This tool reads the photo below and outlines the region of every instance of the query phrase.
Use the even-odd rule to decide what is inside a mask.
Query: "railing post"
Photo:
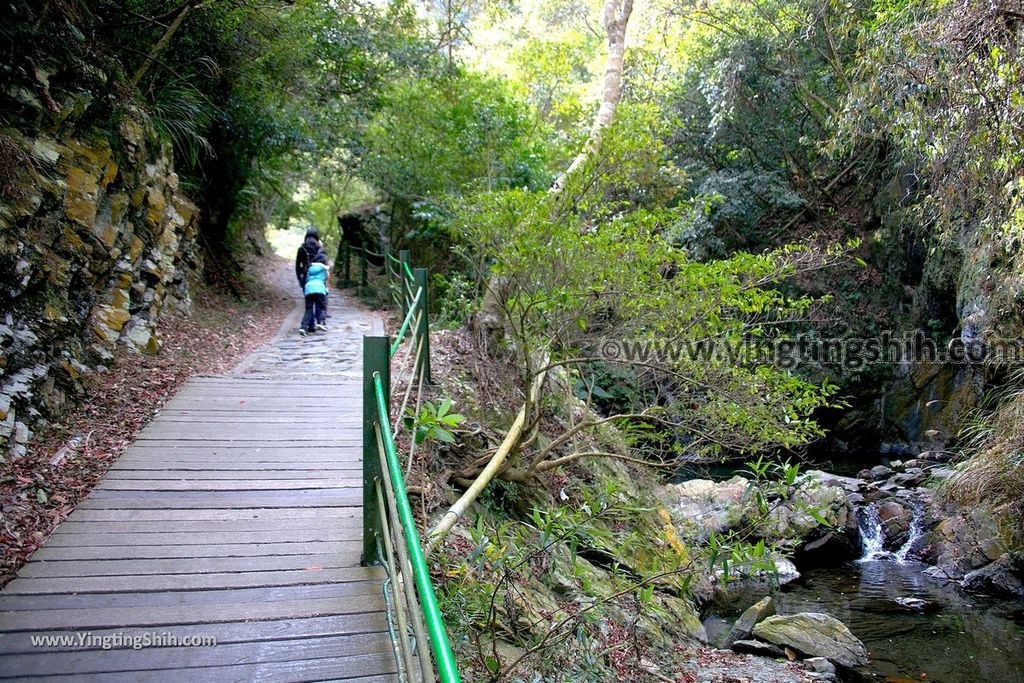
[[[399,269],[399,279],[400,289],[401,309],[403,318],[407,315],[411,301],[408,291],[407,283],[406,266],[410,264],[410,253],[408,249],[404,249],[399,251],[399,258],[400,262]],[[409,287],[413,283],[408,283]]]
[[[429,315],[428,279],[426,268],[418,268],[414,269],[415,282],[414,289],[422,288],[419,304],[420,310],[420,322],[416,331],[418,345],[422,345],[422,353],[417,349],[420,360],[419,372],[425,384],[431,384],[430,364]]]
[[[384,265],[384,273],[386,277],[386,282],[389,289],[392,281],[391,272],[392,268],[391,263],[391,249],[390,245],[384,246],[384,257],[383,261]]]
[[[368,283],[368,263],[365,249],[361,251],[360,258],[360,263],[361,267],[360,274],[360,286],[363,291],[366,288]]]
[[[343,287],[347,288],[351,286],[350,270],[351,268],[351,250],[349,245],[346,241],[344,244],[343,257]]]
[[[390,410],[390,337],[363,336],[363,448],[362,452],[363,490],[363,546],[362,561],[363,565],[377,564],[377,535],[381,530],[380,520],[385,511],[379,510],[375,483],[382,478],[377,442],[374,426],[378,421],[378,406],[373,377],[375,373],[379,373],[384,388],[386,404]]]

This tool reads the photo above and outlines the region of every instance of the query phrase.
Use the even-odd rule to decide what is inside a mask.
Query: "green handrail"
[[[382,432],[389,475],[394,489],[396,511],[402,526],[417,590],[423,610],[432,650],[441,683],[461,683],[432,585],[413,518],[395,446],[383,384],[379,372],[374,372],[373,377],[379,423]]]
[[[409,265],[408,262],[402,262],[403,267],[406,274],[410,280],[415,280],[414,274]]]
[[[392,261],[396,263],[401,263],[400,259],[396,257],[392,254],[391,255],[390,250],[387,254],[388,258]]]
[[[423,293],[422,288],[417,290],[416,295],[411,303],[407,314],[402,324],[390,349],[390,356],[394,356],[397,352],[407,330],[410,325],[418,303]]]

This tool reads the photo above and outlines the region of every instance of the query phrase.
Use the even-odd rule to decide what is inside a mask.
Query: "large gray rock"
[[[868,653],[863,643],[853,635],[843,623],[826,614],[805,612],[791,615],[769,617],[754,626],[753,636],[781,647],[789,647],[809,657],[823,657],[841,666],[850,667],[862,666],[868,663]]]
[[[736,641],[749,639],[755,625],[764,619],[776,613],[776,608],[773,600],[770,596],[766,596],[750,607],[737,619],[724,640],[723,647],[730,648]]]
[[[1019,562],[1009,554],[1004,554],[992,563],[966,574],[961,584],[967,590],[977,592],[994,592],[1018,598],[1024,598],[1024,563]]]
[[[739,524],[747,513],[750,503],[747,499],[750,485],[750,481],[740,476],[736,476],[723,482],[700,479],[695,479],[665,486],[664,494],[665,502],[675,518],[681,522],[683,535],[705,537],[712,532],[720,533]]]

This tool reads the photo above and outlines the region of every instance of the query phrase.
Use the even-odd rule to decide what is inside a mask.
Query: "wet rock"
[[[755,625],[764,619],[776,613],[776,608],[773,600],[770,596],[766,596],[743,612],[733,625],[723,641],[723,646],[727,648],[737,641],[749,639]]]
[[[789,647],[809,657],[823,657],[844,667],[853,667],[865,665],[868,661],[867,651],[863,643],[853,635],[843,623],[826,614],[805,612],[792,615],[769,617],[755,626],[752,634],[757,638],[782,647]]]
[[[927,481],[928,475],[921,467],[914,467],[908,468],[903,472],[895,475],[891,481],[898,486],[905,487],[912,487],[919,486]]]
[[[749,654],[772,658],[787,658],[784,650],[772,644],[757,640],[750,640],[746,639],[733,642],[730,647],[734,652]]]
[[[897,597],[895,600],[896,604],[908,610],[918,612],[924,612],[929,611],[936,606],[923,599],[914,597]]]
[[[890,468],[883,465],[878,465],[870,469],[870,478],[874,480],[881,480],[887,478],[893,474],[893,470]]]
[[[1009,554],[1004,554],[995,561],[985,566],[966,574],[960,584],[967,590],[974,592],[996,593],[1017,598],[1024,598],[1024,562]]]
[[[952,453],[949,451],[927,451],[920,453],[917,457],[918,460],[926,462],[939,463],[948,463],[952,458]]]
[[[817,477],[824,485],[831,486],[838,486],[844,489],[848,493],[858,493],[863,486],[863,482],[857,478],[841,476],[822,471],[817,473]]]
[[[810,471],[800,478],[798,491],[787,504],[776,507],[771,514],[771,520],[763,533],[768,538],[792,544],[795,548],[794,560],[799,568],[833,565],[858,556],[860,549],[860,538],[856,515],[850,502],[847,490],[852,484],[836,477],[815,471]],[[828,524],[822,524],[819,518],[824,519]]]
[[[833,566],[854,558],[858,556],[860,551],[860,540],[857,528],[848,526],[841,529],[829,529],[816,539],[808,542],[797,549],[795,557],[801,567]]]
[[[928,514],[938,521],[923,538],[921,556],[923,560],[936,566],[941,574],[959,580],[967,574],[988,564],[1004,552],[1001,530],[1013,523],[1013,513],[1006,507],[994,510],[981,509],[961,510],[933,503]]]
[[[803,664],[808,670],[819,673],[833,674],[836,673],[836,668],[834,664],[824,657],[812,657],[804,660]]]
[[[913,512],[897,502],[891,500],[878,505],[878,517],[881,525],[884,542],[883,547],[888,550],[893,550],[900,547],[907,541],[911,524],[913,519]]]

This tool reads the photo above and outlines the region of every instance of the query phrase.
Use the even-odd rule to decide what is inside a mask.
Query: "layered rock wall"
[[[29,437],[83,391],[84,378],[109,363],[118,344],[137,352],[151,354],[160,351],[159,319],[165,311],[191,306],[190,286],[201,270],[201,255],[197,247],[197,208],[182,194],[167,145],[160,143],[141,115],[128,114],[111,132],[94,130],[86,134],[0,130],[6,177],[0,188],[0,461],[24,455]]]

